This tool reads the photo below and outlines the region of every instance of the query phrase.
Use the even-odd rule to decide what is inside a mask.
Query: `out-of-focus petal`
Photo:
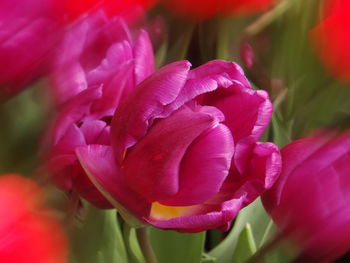
[[[152,45],[147,32],[142,30],[139,35],[135,44],[134,56],[135,58],[135,84],[137,85],[153,73],[154,69],[154,58]]]
[[[101,97],[102,93],[101,88],[91,88],[84,91],[76,96],[70,100],[66,106],[62,111],[58,117],[55,123],[54,131],[53,136],[53,144],[57,144],[58,142],[64,135],[67,130],[69,126],[78,121],[88,113],[90,108],[93,101]]]
[[[301,252],[301,257],[313,262],[330,262],[349,250],[350,231],[348,227],[350,220],[348,203],[350,199],[350,182],[349,177],[350,169],[349,165],[350,157],[350,133],[346,132],[334,138],[334,133],[321,133],[309,138],[303,139],[290,143],[282,149],[282,156],[284,164],[281,176],[274,187],[262,198],[264,205],[285,236],[292,239]]]

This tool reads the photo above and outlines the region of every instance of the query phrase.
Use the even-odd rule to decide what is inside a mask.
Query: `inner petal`
[[[137,143],[126,155],[125,160],[122,167],[122,171],[126,178],[130,187],[150,202],[161,202],[175,195],[179,189],[179,171],[182,159],[189,145],[204,131],[216,125],[216,118],[206,112],[194,111],[187,107],[183,107],[165,119],[159,120],[142,140]]]
[[[167,199],[161,201],[161,204],[173,206],[188,206],[202,203],[209,199],[219,191],[229,172],[231,162],[234,151],[234,142],[229,128],[222,124],[218,124],[215,128],[212,128],[202,133],[190,146],[187,150],[181,163],[179,179],[179,190],[177,194]]]

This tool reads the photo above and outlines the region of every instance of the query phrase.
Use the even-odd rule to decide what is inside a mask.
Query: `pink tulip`
[[[300,257],[306,262],[330,262],[343,254],[350,249],[350,161],[350,132],[346,132],[338,136],[330,133],[319,134],[309,138],[300,139],[289,144],[282,149],[283,170],[280,177],[274,187],[263,196],[264,205],[284,235],[290,238],[301,251]]]
[[[270,121],[272,110],[272,106],[266,91],[252,90],[240,67],[235,63],[216,60],[190,71],[190,62],[182,61],[170,64],[162,68],[138,85],[121,104],[113,117],[111,128],[111,146],[103,145],[87,145],[75,149],[80,161],[94,183],[102,191],[109,201],[123,212],[127,209],[142,222],[164,229],[173,229],[183,232],[197,232],[212,228],[227,230],[239,210],[250,203],[267,189],[271,187],[278,176],[281,164],[278,147],[271,143],[256,142]]]
[[[58,29],[62,15],[57,1],[49,0],[23,0],[19,2],[11,0],[2,0],[0,6],[0,88],[0,101],[5,99],[21,90],[44,73],[48,67],[48,56],[52,47],[57,40],[59,34]]]
[[[109,133],[112,116],[122,99],[132,90],[134,86],[145,78],[153,71],[154,63],[152,47],[146,31],[139,32],[134,42],[129,31],[124,22],[116,18],[109,21],[101,12],[97,14],[84,20],[68,33],[61,48],[61,57],[57,64],[57,69],[52,77],[56,92],[56,97],[60,103],[64,103],[54,125],[52,140],[52,147],[48,162],[48,168],[52,177],[59,187],[67,191],[74,191],[98,207],[103,208],[111,207],[109,203],[91,183],[78,161],[75,153],[76,147],[93,144],[102,145],[110,145]]]
[[[102,10],[82,19],[67,32],[61,44],[57,50],[51,79],[54,93],[54,97],[58,105],[62,105],[75,95],[88,88],[101,86],[106,95],[105,99],[110,96],[107,103],[106,99],[99,107],[106,108],[115,107],[121,98],[127,93],[138,83],[153,72],[153,54],[151,45],[146,32],[142,31],[139,33],[137,38],[133,40],[128,28],[122,19],[118,17],[108,18]],[[116,90],[114,86],[120,86],[124,87]]]

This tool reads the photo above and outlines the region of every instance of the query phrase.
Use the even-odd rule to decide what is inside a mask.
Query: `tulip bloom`
[[[242,207],[246,206],[267,189],[271,187],[278,176],[281,164],[278,147],[271,143],[256,142],[270,121],[272,106],[266,91],[256,91],[251,88],[240,67],[235,63],[216,60],[190,71],[190,62],[182,61],[170,64],[162,68],[138,85],[123,101],[113,117],[111,131],[112,146],[92,145],[78,147],[76,151],[80,161],[90,178],[105,195],[122,213],[127,209],[142,222],[164,229],[173,229],[183,232],[197,232],[212,228],[227,230],[231,221]]]
[[[265,11],[276,0],[221,0],[217,1],[209,0],[163,0],[164,4],[168,6],[173,12],[181,16],[190,17],[196,19],[202,20],[207,19],[216,15],[226,16],[233,15],[243,15],[252,14],[258,12]]]
[[[102,13],[96,13],[95,15],[85,19],[68,33],[63,42],[56,63],[56,68],[52,75],[52,81],[57,101],[61,108],[53,128],[52,147],[48,162],[48,168],[51,175],[58,186],[65,191],[74,191],[98,207],[103,208],[109,208],[110,204],[93,186],[78,162],[75,152],[76,147],[91,144],[110,145],[109,133],[112,116],[121,101],[133,88],[153,71],[154,63],[152,47],[146,31],[140,31],[134,42],[128,29],[121,19],[109,19]]]
[[[311,39],[317,53],[325,67],[334,77],[346,83],[350,83],[350,54],[349,50],[350,42],[350,2],[346,0],[329,0],[325,2],[325,19],[311,31]]]
[[[0,226],[0,258],[1,262],[26,263],[62,263],[67,262],[67,239],[61,227],[48,209],[44,206],[43,202],[44,198],[42,190],[32,180],[16,175],[0,175],[0,213],[1,217]]]
[[[103,90],[110,98],[99,106],[94,106],[108,109],[117,105],[120,98],[139,82],[153,72],[154,62],[152,48],[147,32],[141,31],[135,41],[133,40],[130,32],[127,26],[122,19],[115,17],[109,19],[102,10],[84,19],[68,31],[59,47],[57,49],[57,53],[52,70],[51,79],[54,97],[58,105],[62,105],[77,94],[84,90],[93,87],[103,86]],[[116,85],[123,87],[115,90]]]
[[[279,179],[272,189],[263,196],[263,203],[275,222],[280,228],[283,234],[292,239],[301,250],[301,257],[307,262],[329,262],[340,256],[350,249],[350,166],[350,132],[346,132],[336,137],[332,134],[326,133],[308,138],[300,139],[289,144],[282,149],[283,170]]]
[[[57,31],[61,15],[59,11],[60,9],[56,1],[48,0],[24,0],[19,2],[11,0],[2,0],[0,7],[0,97],[0,101],[5,99],[19,91],[46,72],[48,54],[52,46],[57,39],[58,35]]]

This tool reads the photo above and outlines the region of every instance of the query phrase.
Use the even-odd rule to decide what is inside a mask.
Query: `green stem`
[[[265,13],[259,17],[256,21],[249,25],[245,30],[245,34],[248,36],[253,36],[255,35],[261,31],[282,15],[289,9],[292,4],[293,1],[287,0],[283,0],[278,4],[271,10],[270,11]]]
[[[67,229],[69,229],[72,227],[77,210],[79,206],[80,200],[79,195],[75,192],[74,191],[70,194],[69,199],[68,207],[67,211],[65,221],[64,219]]]
[[[135,255],[130,243],[131,233],[131,228],[127,223],[123,222],[123,227],[122,227],[124,242],[126,249],[128,257],[128,262],[133,263],[139,263],[139,260],[138,260],[136,255]]]
[[[222,59],[227,60],[228,58],[228,53],[229,39],[230,33],[229,35],[230,27],[230,20],[228,19],[221,19],[219,22],[218,32],[217,47],[216,53],[217,57],[217,59]]]
[[[136,229],[136,235],[142,252],[145,258],[147,263],[157,263],[157,259],[151,245],[148,235],[148,230],[146,227],[143,227]]]
[[[262,237],[260,242],[259,247],[262,247],[268,239],[270,233],[273,226],[273,221],[274,220],[270,219],[268,224]]]

